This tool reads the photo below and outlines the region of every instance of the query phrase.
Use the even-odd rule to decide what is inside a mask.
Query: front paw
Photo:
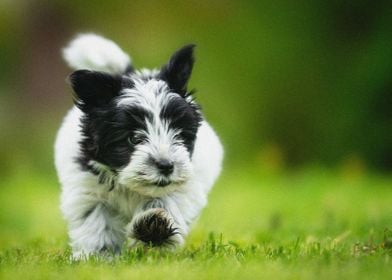
[[[148,210],[145,212],[138,215],[130,225],[129,228],[130,237],[134,239],[153,246],[177,245],[183,243],[183,239],[179,230],[174,224],[167,211],[161,208],[154,208]]]

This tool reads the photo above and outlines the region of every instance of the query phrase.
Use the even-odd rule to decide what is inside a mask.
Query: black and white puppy
[[[156,246],[167,245],[182,245],[191,225],[207,202],[207,194],[220,173],[223,151],[220,141],[203,116],[187,87],[194,63],[193,45],[185,46],[173,54],[168,63],[158,70],[134,70],[129,57],[114,42],[93,34],[78,35],[64,50],[64,58],[75,71],[70,76],[69,80],[74,92],[74,106],[66,116],[58,133],[55,145],[55,164],[62,187],[61,210],[69,225],[69,233],[74,257],[78,258],[105,251],[120,252],[125,241],[130,238],[133,243],[144,243]]]

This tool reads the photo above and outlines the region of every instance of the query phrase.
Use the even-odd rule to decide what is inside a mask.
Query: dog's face
[[[75,104],[85,113],[82,120],[82,129],[83,139],[81,143],[81,155],[78,160],[82,167],[97,173],[104,181],[106,176],[114,176],[119,184],[145,195],[159,196],[176,189],[188,179],[192,173],[191,159],[197,133],[202,117],[197,104],[193,101],[186,88],[193,66],[193,46],[186,46],[174,54],[166,65],[162,67],[160,71],[133,71],[121,76],[114,76],[106,73],[83,70],[76,71],[70,77],[71,84],[75,93]]]

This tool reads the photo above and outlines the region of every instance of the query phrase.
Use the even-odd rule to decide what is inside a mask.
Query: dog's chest
[[[109,191],[107,199],[110,206],[122,216],[127,217],[125,218],[131,219],[133,216],[135,211],[138,206],[142,201],[143,200],[141,196],[134,192],[127,190],[114,190],[110,192]]]

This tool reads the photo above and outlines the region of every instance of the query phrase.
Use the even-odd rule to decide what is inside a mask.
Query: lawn
[[[365,279],[390,279],[392,272],[392,177],[378,175],[361,169],[347,168],[326,169],[317,167],[293,171],[266,170],[258,167],[226,168],[225,172],[211,193],[209,203],[187,240],[185,248],[172,252],[150,248],[137,248],[125,250],[121,256],[110,260],[94,258],[86,262],[71,262],[65,224],[58,210],[59,189],[52,171],[47,175],[32,171],[31,166],[25,165],[13,170],[0,184],[0,279],[168,279]]]

